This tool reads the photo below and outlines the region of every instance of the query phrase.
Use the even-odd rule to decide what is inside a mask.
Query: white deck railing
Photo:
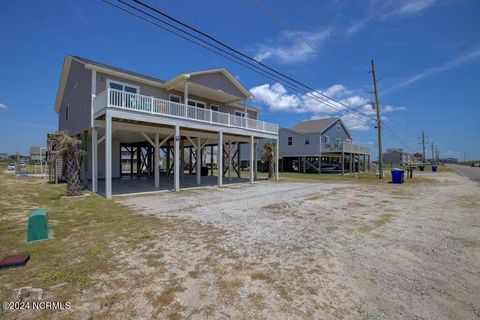
[[[366,154],[370,154],[370,149],[367,147],[362,146],[353,144],[353,143],[345,141],[341,142],[327,143],[322,144],[322,152],[342,152],[353,153]]]
[[[278,134],[278,125],[258,120],[238,116],[231,114],[191,106],[184,104],[161,99],[108,88],[97,95],[94,102],[94,112],[98,112],[106,107],[111,107],[138,111],[148,113],[193,120],[198,121],[229,126],[270,133]]]

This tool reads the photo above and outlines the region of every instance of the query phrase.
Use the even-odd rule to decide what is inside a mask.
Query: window
[[[132,85],[123,83],[116,81],[108,80],[108,86],[109,88],[117,90],[135,94],[139,93],[139,87],[137,86]]]
[[[305,145],[309,145],[310,144],[310,140],[308,136],[306,136],[304,137],[305,141],[304,139],[305,143]]]
[[[205,108],[206,104],[205,103],[200,101],[192,100],[189,99],[188,101],[188,105],[191,106],[201,108]]]
[[[292,145],[293,141],[293,138],[292,137],[288,137],[288,145]]]
[[[338,121],[337,120],[336,127],[337,131],[340,131],[341,129],[341,123]]]
[[[68,122],[69,118],[69,104],[67,104],[65,108],[65,120],[67,120]]]
[[[180,103],[181,103],[181,97],[177,95],[170,94],[169,96],[169,100],[173,102]]]
[[[323,142],[326,144],[329,143],[329,137],[328,136],[324,136],[323,138]]]
[[[237,110],[235,110],[235,114],[236,116],[245,117],[245,112]]]
[[[211,103],[210,108],[212,111],[217,111],[218,112],[219,110],[219,106],[217,105],[212,104]]]

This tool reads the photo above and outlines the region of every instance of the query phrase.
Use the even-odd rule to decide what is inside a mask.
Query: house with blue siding
[[[300,122],[292,128],[279,128],[279,159],[280,170],[285,172],[318,173],[336,172],[341,173],[366,171],[370,169],[370,151],[368,147],[357,145],[353,143],[353,136],[340,118],[326,118],[322,119],[310,120]],[[262,154],[263,147],[266,142],[275,142],[268,139],[259,141],[254,148],[256,154]],[[242,162],[244,163],[242,167],[248,167],[249,146],[244,146]],[[263,170],[267,170],[266,165],[260,159],[256,166]]]

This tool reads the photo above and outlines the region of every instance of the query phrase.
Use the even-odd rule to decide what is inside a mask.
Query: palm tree
[[[269,179],[273,178],[273,175],[275,163],[274,161],[275,147],[273,143],[269,142],[264,145],[263,154],[263,158],[268,167],[268,177]]]
[[[85,152],[82,148],[82,143],[80,139],[74,136],[64,132],[61,132],[58,141],[58,148],[55,154],[52,158],[52,162],[56,162],[59,158],[63,159],[65,171],[65,175],[67,182],[67,193],[73,196],[77,196],[81,194],[80,175],[80,169],[81,159]]]

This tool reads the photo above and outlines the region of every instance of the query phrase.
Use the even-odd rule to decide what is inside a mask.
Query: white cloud
[[[3,104],[4,103],[0,103],[0,109],[7,109],[7,105]]]
[[[357,94],[340,84],[333,85],[324,90],[318,90],[322,93],[343,103],[336,102],[311,91],[310,93],[304,94],[289,93],[285,87],[279,83],[272,84],[265,84],[249,89],[257,102],[268,106],[269,111],[276,112],[280,112],[303,113],[310,114],[310,119],[318,119],[328,117],[335,117],[340,116],[351,130],[365,131],[372,127],[372,121],[369,117],[373,117],[376,113],[369,102],[369,99]],[[390,113],[405,110],[405,107],[397,107],[389,105],[385,105],[382,109],[382,113]],[[366,115],[362,117],[357,114],[352,114],[348,108],[352,108]],[[387,118],[383,117],[384,121]]]
[[[272,59],[282,63],[293,63],[305,61],[315,56],[320,45],[331,36],[331,31],[329,27],[317,30],[291,33],[293,32],[283,32],[280,38],[276,42],[281,44],[263,44],[259,45],[254,57],[256,60],[263,61],[268,59]]]
[[[351,35],[359,31],[371,23],[377,21],[386,21],[386,20],[394,17],[399,18],[411,16],[415,14],[419,14],[424,11],[433,6],[437,0],[370,0],[369,4],[367,7],[368,14],[358,19],[354,20],[346,30],[346,35]]]
[[[436,0],[408,0],[407,2],[406,0],[398,10],[398,14],[411,14],[420,12],[428,8],[434,4]]]
[[[399,88],[407,86],[423,79],[434,75],[439,73],[444,72],[461,65],[474,61],[480,60],[480,48],[458,57],[439,66],[434,67],[426,69],[400,82],[388,89],[383,92],[388,93]]]

